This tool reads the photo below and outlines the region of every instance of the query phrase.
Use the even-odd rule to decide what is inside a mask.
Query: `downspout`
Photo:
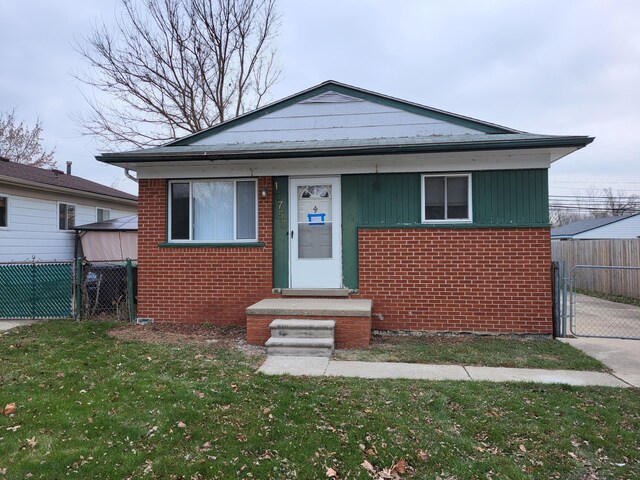
[[[128,172],[131,171],[127,168],[125,168],[124,171],[125,176],[135,182],[138,183],[138,179],[139,178],[135,177]]]

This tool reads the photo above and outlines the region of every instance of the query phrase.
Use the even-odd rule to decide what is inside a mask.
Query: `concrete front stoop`
[[[314,349],[325,348],[329,338],[335,348],[365,348],[369,345],[371,334],[371,319],[372,301],[367,299],[319,298],[292,298],[271,298],[262,300],[246,308],[247,320],[247,343],[267,346],[270,352],[281,351],[290,351],[292,339],[310,340],[292,348],[310,348]]]
[[[294,319],[288,320],[276,319],[269,325],[271,332],[271,338],[265,343],[268,355],[318,356],[323,357],[330,357],[334,349],[334,334],[335,320],[310,320]]]

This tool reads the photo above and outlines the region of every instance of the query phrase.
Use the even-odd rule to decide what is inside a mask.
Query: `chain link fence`
[[[569,280],[570,285],[569,308],[568,314],[571,334],[577,336],[640,339],[640,267],[581,265],[576,265],[571,269]]]
[[[72,291],[73,267],[72,262],[43,262],[35,261],[27,262],[0,263],[0,318],[68,318],[72,316]]]
[[[76,319],[107,319],[135,321],[135,316],[137,285],[137,261],[133,260],[121,261],[95,261],[77,260],[76,265],[75,304],[80,306],[75,312]]]
[[[94,261],[90,262],[81,258],[76,261],[58,262],[43,262],[39,261],[25,262],[0,263],[0,318],[9,319],[34,318],[63,318],[135,321],[137,286],[137,260]]]

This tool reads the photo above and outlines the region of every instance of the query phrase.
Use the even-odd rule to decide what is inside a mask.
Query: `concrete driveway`
[[[640,388],[640,340],[607,339],[605,338],[566,338],[568,339],[559,339],[581,350],[587,354],[599,360],[612,369],[615,376],[624,381],[636,387]]]
[[[40,320],[0,320],[0,331],[5,331],[17,327],[21,326],[28,325],[38,322]]]
[[[581,294],[574,294],[574,327],[572,333],[578,336],[629,337],[640,338],[640,306],[619,303]]]

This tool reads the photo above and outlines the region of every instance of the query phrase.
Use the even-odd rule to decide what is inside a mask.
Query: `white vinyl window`
[[[72,230],[75,226],[76,212],[76,208],[74,205],[63,203],[58,203],[59,225],[59,230]]]
[[[472,222],[471,207],[471,174],[448,174],[446,175],[422,175],[422,223],[445,223]]]
[[[257,180],[231,179],[223,180],[207,180],[173,181],[169,183],[169,240],[181,242],[245,242],[257,240]]]
[[[96,213],[97,222],[102,222],[110,219],[110,210],[108,209],[101,208],[97,208]]]
[[[8,227],[9,217],[9,197],[2,195],[0,195],[0,228]]]

